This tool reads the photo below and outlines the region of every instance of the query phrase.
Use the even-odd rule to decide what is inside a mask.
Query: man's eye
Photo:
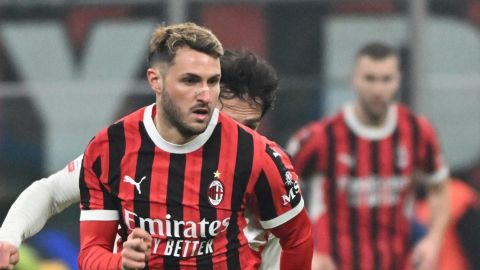
[[[370,82],[374,82],[376,80],[375,76],[371,75],[365,75],[365,77],[364,77],[366,81]]]
[[[217,78],[213,79],[211,79],[207,82],[211,85],[216,85],[219,81],[219,79]]]
[[[188,77],[190,78],[184,78],[182,81],[187,84],[195,84],[198,80],[194,78],[192,78]]]
[[[389,82],[393,80],[393,77],[391,76],[384,76],[383,78],[383,82]]]

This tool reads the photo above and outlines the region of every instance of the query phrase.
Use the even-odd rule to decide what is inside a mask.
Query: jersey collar
[[[366,126],[362,124],[354,112],[354,103],[350,103],[345,105],[343,109],[343,113],[346,123],[351,130],[357,135],[365,138],[371,140],[379,140],[385,138],[391,134],[392,134],[397,124],[398,106],[395,104],[390,106],[388,110],[385,124],[381,127],[378,128]]]
[[[197,136],[192,140],[182,145],[171,143],[162,138],[155,126],[152,116],[153,109],[155,104],[147,106],[144,112],[144,119],[143,119],[147,133],[157,147],[167,152],[175,154],[184,154],[189,153],[195,151],[201,147],[205,144],[212,134],[218,122],[219,114],[218,108],[213,110],[212,116],[208,125],[205,131]]]

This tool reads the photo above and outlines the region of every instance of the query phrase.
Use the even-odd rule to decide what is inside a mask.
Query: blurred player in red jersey
[[[156,96],[156,103],[138,110],[98,133],[86,149],[80,174],[81,214],[80,221],[81,246],[79,265],[81,269],[135,269],[140,268],[169,269],[258,269],[259,260],[248,246],[248,240],[243,230],[246,226],[245,211],[250,211],[257,216],[262,227],[269,230],[279,238],[282,246],[281,269],[310,268],[312,246],[309,222],[297,182],[297,177],[287,157],[283,152],[271,147],[272,143],[252,130],[242,126],[216,109],[220,88],[220,56],[224,53],[221,44],[211,32],[192,23],[157,28],[153,33],[149,48],[149,66],[146,77]],[[120,254],[112,254],[112,246],[119,224],[121,238],[125,240]]]
[[[8,264],[12,267],[18,260],[18,254],[16,250],[22,240],[35,234],[43,227],[49,217],[60,212],[71,204],[79,201],[78,179],[81,157],[68,165],[65,169],[54,174],[47,178],[37,181],[24,191],[11,209],[0,231],[0,253],[5,254],[6,258],[0,261],[0,269],[7,269]],[[224,112],[246,126],[256,129],[262,117],[270,108],[275,96],[278,84],[278,80],[275,70],[266,62],[247,51],[227,51],[221,59],[222,76],[219,108]],[[258,222],[250,222],[246,232],[249,238],[249,242],[252,248],[259,250],[266,244],[262,256],[262,269],[278,269],[280,248],[277,239],[271,239],[267,242],[265,232],[258,227]],[[29,198],[38,198],[34,206]],[[8,254],[12,255],[9,263]]]
[[[441,239],[449,219],[446,186],[449,174],[441,158],[440,147],[434,130],[426,118],[415,115],[406,107],[393,101],[401,80],[398,54],[393,48],[381,43],[371,43],[359,50],[356,57],[352,77],[352,83],[357,95],[356,101],[347,105],[336,114],[308,125],[300,130],[291,140],[287,148],[299,176],[305,180],[312,179],[313,190],[309,212],[313,219],[315,244],[314,269],[331,270],[335,269],[372,270],[402,269],[408,260],[409,218],[412,214],[411,203],[412,174],[421,174],[420,180],[428,185],[432,220],[428,233],[413,250],[414,270],[435,270]]]

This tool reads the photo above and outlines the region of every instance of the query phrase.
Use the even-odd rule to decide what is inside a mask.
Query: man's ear
[[[147,79],[151,88],[155,93],[160,94],[163,88],[163,80],[162,75],[159,69],[151,67],[147,69],[147,74],[146,72],[147,78]]]

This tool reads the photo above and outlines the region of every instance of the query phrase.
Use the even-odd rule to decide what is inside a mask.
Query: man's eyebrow
[[[181,76],[186,76],[199,78],[202,77],[198,75],[193,73],[185,73]]]

